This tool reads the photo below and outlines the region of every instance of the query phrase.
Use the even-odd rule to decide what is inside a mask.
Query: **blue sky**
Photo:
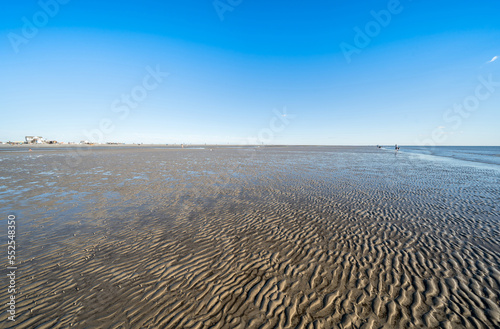
[[[67,0],[24,1],[8,2],[0,13],[0,141],[23,140],[25,135],[37,135],[61,141],[140,142],[147,143],[292,144],[368,145],[372,144],[500,145],[500,58],[500,26],[498,1],[455,2],[447,1],[365,1],[315,0],[307,2],[245,0],[189,1],[95,1]]]

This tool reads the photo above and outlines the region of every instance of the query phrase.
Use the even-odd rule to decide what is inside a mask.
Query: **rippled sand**
[[[474,328],[500,328],[500,170],[451,160],[431,160],[408,154],[369,148],[317,147],[271,147],[267,148],[160,149],[152,148],[114,148],[73,152],[61,150],[1,154],[0,203],[5,212],[14,212],[18,218],[19,287],[16,328],[255,328],[407,328],[411,327]],[[10,327],[6,311],[1,312],[0,325]],[[7,288],[0,290],[2,304],[8,300]],[[6,227],[5,213],[0,221]]]

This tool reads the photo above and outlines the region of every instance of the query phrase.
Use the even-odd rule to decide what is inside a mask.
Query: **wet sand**
[[[4,309],[0,316],[0,326],[22,328],[258,328],[500,328],[500,169],[451,160],[435,161],[408,154],[363,147],[300,147],[165,149],[152,147],[134,148],[87,149],[81,152],[63,150],[1,153],[0,203],[4,211],[0,223],[6,228],[6,213],[17,215],[18,273],[17,313],[15,327],[8,320]],[[4,276],[0,296],[3,305],[8,299],[7,280]]]

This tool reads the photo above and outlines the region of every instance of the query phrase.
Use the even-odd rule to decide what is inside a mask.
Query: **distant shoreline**
[[[112,148],[121,147],[153,147],[176,148],[182,149],[183,148],[240,148],[245,147],[258,148],[281,147],[337,147],[341,148],[364,147],[375,147],[375,145],[303,145],[299,144],[295,145],[269,144],[270,145],[244,144],[1,144],[0,149],[5,148],[78,148],[95,148],[108,147]]]
[[[339,145],[331,144],[333,145],[313,144],[268,144],[264,145],[254,144],[170,144],[165,143],[157,144],[139,144],[135,143],[131,144],[126,143],[116,144],[80,144],[74,143],[76,144],[0,144],[0,148],[49,148],[80,147],[84,148],[99,147],[176,147],[180,148],[184,145],[184,148],[201,147],[209,147],[214,148],[221,147],[339,147],[343,148],[358,147],[376,147],[376,144],[362,145]],[[398,145],[403,148],[410,147],[439,148],[452,147],[500,147],[500,145],[438,145],[434,146],[426,145]],[[387,147],[395,148],[393,144],[386,145],[380,145],[382,148]]]

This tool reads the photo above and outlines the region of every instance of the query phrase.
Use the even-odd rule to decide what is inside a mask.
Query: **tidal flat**
[[[62,148],[0,152],[0,189],[2,246],[7,242],[7,216],[13,213],[17,217],[16,240],[17,271],[16,322],[7,321],[8,313],[1,311],[0,322],[6,328],[418,328],[500,328],[500,166],[373,147],[314,146],[165,148],[167,147],[133,147],[87,148],[78,151]],[[3,277],[0,295],[3,306],[9,300],[7,277]]]

